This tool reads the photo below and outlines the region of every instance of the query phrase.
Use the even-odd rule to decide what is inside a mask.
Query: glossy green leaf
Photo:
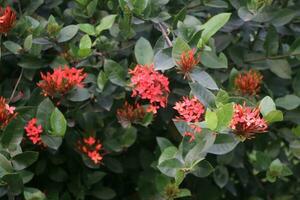
[[[96,25],[96,34],[98,35],[104,30],[110,29],[114,23],[115,19],[118,16],[116,15],[108,15],[101,19],[100,23],[97,27]]]
[[[79,29],[80,28],[76,25],[69,25],[61,29],[57,37],[57,42],[61,43],[64,42],[71,40],[77,33]]]
[[[137,61],[138,64],[146,65],[147,64],[152,64],[154,59],[154,55],[152,47],[148,40],[144,39],[146,38],[141,37],[137,42],[135,46],[134,53],[135,53],[135,57]]]
[[[13,169],[14,168],[16,170],[22,170],[28,167],[33,164],[33,163],[37,161],[39,153],[37,152],[29,151],[28,151],[18,154],[12,158]]]
[[[55,108],[50,117],[51,133],[51,135],[56,136],[64,137],[67,127],[67,123],[65,118],[62,112],[57,108]]]

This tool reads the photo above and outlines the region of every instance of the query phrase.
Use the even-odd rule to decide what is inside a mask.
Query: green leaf
[[[205,153],[202,152],[205,146],[205,141],[200,141],[202,142],[198,143],[190,150],[189,151],[185,157],[184,162],[185,160],[185,165],[187,166],[191,166],[195,163],[197,163],[199,162],[205,158]]]
[[[282,9],[281,8],[278,12],[274,12],[276,13],[272,20],[271,19],[271,23],[275,26],[282,26],[288,23],[296,16],[296,12],[294,10],[286,8]]]
[[[177,193],[176,198],[179,198],[192,196],[191,192],[189,191],[191,190],[185,189],[180,189],[178,195]]]
[[[19,173],[10,173],[12,174],[7,174],[2,177],[2,179],[6,184],[7,182],[8,188],[8,193],[10,193],[12,195],[19,195],[23,190],[23,182],[21,177]]]
[[[2,154],[0,154],[0,166],[1,170],[0,168],[1,175],[0,173],[1,177],[3,174],[2,175],[2,170],[5,170],[5,172],[13,172],[13,170],[11,162]]]
[[[193,168],[192,173],[194,175],[200,178],[203,178],[209,176],[214,170],[214,169],[210,163],[208,161],[204,160],[202,161]]]
[[[283,114],[282,112],[278,110],[275,110],[270,112],[263,118],[265,119],[267,123],[272,123],[276,122],[283,121]]]
[[[96,35],[96,31],[94,26],[90,24],[86,23],[84,24],[79,24],[79,29],[84,32],[88,34],[88,35],[92,35],[92,36]]]
[[[267,63],[271,71],[279,77],[283,79],[291,79],[291,74],[292,72],[289,64],[287,60],[282,59],[280,60],[267,60]]]
[[[83,36],[80,41],[79,48],[82,49],[90,49],[92,46],[92,42],[89,36],[89,34],[88,36],[87,34]]]
[[[101,188],[93,191],[92,194],[93,196],[99,199],[106,200],[113,199],[116,195],[115,191],[110,188],[104,187]]]
[[[108,78],[105,72],[104,71],[100,71],[97,78],[97,85],[100,90],[100,92],[102,92],[108,80]]]
[[[214,94],[204,87],[198,83],[190,83],[191,91],[192,89],[192,94],[198,98],[205,106],[205,107],[209,107],[214,105],[215,98]]]
[[[201,59],[201,63],[206,67],[214,69],[227,68],[228,66],[228,62],[226,57],[225,54],[221,53],[220,52],[219,58],[214,52],[210,51],[203,51],[200,55]]]
[[[268,56],[269,55],[276,55],[278,51],[279,45],[279,38],[276,29],[272,26],[270,26],[268,30],[264,45],[264,49],[266,50]]]
[[[300,158],[300,141],[298,140],[293,140],[295,141],[291,141],[289,145],[290,150],[294,156],[298,158],[299,160]]]
[[[161,152],[162,152],[167,148],[171,146],[175,146],[167,139],[162,137],[156,137],[157,142]]]
[[[183,167],[183,164],[178,159],[174,158],[173,159],[169,159],[164,161],[160,163],[157,167],[162,173],[170,177],[175,177],[176,175],[176,173],[179,169]]]
[[[209,153],[215,154],[217,155],[221,155],[226,154],[233,150],[237,145],[239,142],[239,140],[235,139],[235,137],[233,135],[229,134],[217,134],[217,136],[215,142],[207,151]]]
[[[50,119],[51,131],[51,135],[56,136],[58,136],[63,137],[65,134],[67,126],[67,123],[65,118],[62,112],[57,108],[55,108],[51,115]]]
[[[14,42],[10,41],[5,41],[3,44],[6,48],[7,49],[14,54],[18,55],[22,49],[22,47],[18,44]]]
[[[202,41],[204,44],[207,43],[210,38],[220,29],[225,25],[230,18],[231,14],[232,13],[223,13],[216,15],[211,18],[204,24],[203,25],[203,31],[201,37]],[[200,46],[202,46],[201,44]]]
[[[131,4],[132,3],[134,10],[133,10],[136,14],[141,15],[143,14],[143,12],[146,8],[148,4],[149,0],[130,0]]]
[[[218,122],[217,126],[217,130],[220,131],[224,130],[224,129],[228,128],[228,127],[230,123],[234,112],[233,108],[233,104],[232,103],[228,103],[218,108],[218,111],[217,109],[216,114],[218,118],[217,122]]]
[[[106,158],[104,161],[104,163],[109,170],[115,173],[122,173],[123,171],[123,167],[121,163],[117,159],[113,158],[109,157],[111,158]]]
[[[172,48],[165,48],[167,49],[162,49],[157,52],[154,57],[154,66],[156,70],[167,70],[173,68],[175,65],[172,58]]]
[[[172,56],[174,64],[176,64],[178,67],[177,61],[178,63],[181,59],[181,56],[183,52],[186,52],[190,50],[191,49],[189,45],[181,38],[177,38],[175,41],[174,45],[173,46],[172,52]]]
[[[24,196],[25,200],[45,200],[46,198],[45,194],[43,193],[39,190],[35,188],[30,188],[26,187],[25,189],[24,187]]]
[[[55,107],[52,102],[49,98],[47,98],[44,100],[38,105],[37,110],[36,116],[38,120],[38,124],[41,124],[42,126],[46,131],[50,130],[50,119],[51,115],[55,108]]]
[[[287,110],[292,110],[297,108],[300,104],[300,97],[297,96],[292,94],[288,94],[290,95],[287,95],[283,97],[277,98],[275,101],[277,106],[280,107],[281,107]]]
[[[77,25],[69,25],[61,29],[57,37],[57,42],[61,43],[64,42],[71,40],[77,33],[79,28]]]
[[[93,16],[97,8],[98,0],[93,0],[87,5],[86,10],[87,8],[87,13],[91,18]]]
[[[27,57],[22,57],[20,61],[19,63],[18,61],[18,66],[19,66],[25,69],[37,69],[44,68],[45,66],[45,62],[42,60],[38,58],[29,56],[28,57],[26,56]]]
[[[197,82],[206,88],[213,90],[217,90],[219,89],[216,83],[212,77],[206,72],[198,68],[195,68],[190,75],[191,75],[192,80]]]
[[[216,106],[218,107],[223,105],[224,104],[228,103],[228,102],[230,98],[227,92],[221,89],[217,94],[215,102],[216,102]]]
[[[96,28],[96,34],[98,35],[104,30],[110,29],[114,23],[115,19],[117,15],[107,15],[109,16],[104,16],[106,17],[102,18],[100,23]]]
[[[21,143],[22,139],[23,139],[24,127],[26,123],[26,122],[21,116],[17,116],[14,120],[11,121],[2,133],[2,135],[1,142],[4,148],[12,147],[14,148]]]
[[[276,107],[274,102],[272,98],[268,96],[264,97],[260,102],[259,107],[260,111],[264,117],[268,115],[267,114],[271,112],[272,111],[276,110]]]
[[[222,188],[228,183],[229,179],[229,174],[227,168],[223,166],[217,166],[215,169],[213,176],[214,180],[219,187]]]
[[[175,184],[178,186],[181,184],[185,177],[185,172],[181,170],[177,170],[175,178]]]
[[[158,162],[158,164],[160,164],[165,161],[168,160],[175,158],[176,154],[178,153],[178,149],[174,146],[170,146],[166,148],[165,148],[161,155],[160,156]]]
[[[86,88],[78,88],[74,89],[69,95],[68,93],[68,98],[70,101],[77,102],[81,102],[87,100],[91,97],[91,95],[88,89]]]
[[[51,148],[52,149],[57,150],[60,146],[62,143],[62,137],[53,136],[44,134],[42,134],[41,137],[43,143],[47,145],[47,147]]]
[[[134,49],[135,57],[137,61],[138,64],[146,65],[147,64],[152,64],[154,60],[154,53],[151,45],[148,40],[144,39],[146,38],[141,37],[137,42]]]
[[[39,153],[37,152],[29,151],[28,151],[18,154],[12,158],[12,162],[13,166],[14,169],[20,171],[18,170],[22,170],[28,167],[33,164],[33,163],[37,161]]]
[[[33,36],[31,35],[33,34],[29,35],[25,38],[24,42],[24,46],[23,44],[25,50],[28,51],[32,48],[32,42]]]
[[[136,140],[137,136],[137,129],[133,127],[130,127],[129,129],[128,127],[122,135],[120,140],[123,147],[127,148],[131,146]]]
[[[218,118],[216,113],[211,111],[208,108],[205,115],[205,120],[207,128],[209,128],[211,130],[215,130],[217,128],[218,122]]]
[[[120,86],[124,86],[126,85],[126,81],[125,79],[127,75],[127,73],[124,68],[124,67],[120,65],[116,62],[112,60],[106,59],[104,62],[104,70],[106,74],[107,75],[109,80],[113,83]]]

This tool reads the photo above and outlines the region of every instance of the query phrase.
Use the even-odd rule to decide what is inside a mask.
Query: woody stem
[[[174,46],[173,45],[170,39],[169,38],[167,33],[163,26],[162,27],[161,23],[158,23],[160,29],[163,35],[164,39],[165,39],[168,46],[170,47]]]
[[[19,76],[15,86],[8,102],[8,103],[12,100],[14,96],[18,86],[22,77],[24,69],[23,71],[23,67],[21,70],[21,72]]]

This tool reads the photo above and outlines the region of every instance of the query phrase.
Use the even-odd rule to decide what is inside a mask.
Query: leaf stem
[[[296,54],[291,54],[281,55],[271,56],[263,57],[255,59],[249,60],[245,60],[246,63],[251,62],[255,62],[262,61],[268,59],[272,60],[273,59],[277,59],[286,58],[292,56],[296,56],[300,55],[300,53],[294,53]]]
[[[14,96],[18,86],[22,77],[24,69],[22,67],[22,69],[17,81],[12,93],[9,99],[8,103],[12,100]]]

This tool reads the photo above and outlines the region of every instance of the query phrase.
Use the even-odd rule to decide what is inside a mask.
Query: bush
[[[300,138],[300,77],[299,2],[295,0],[202,0],[32,0],[2,0],[0,14],[1,57],[0,78],[0,122],[1,142],[0,161],[0,199],[50,200],[93,199],[149,200],[196,199],[211,200],[215,199],[282,200],[296,199],[300,194],[299,180]]]

